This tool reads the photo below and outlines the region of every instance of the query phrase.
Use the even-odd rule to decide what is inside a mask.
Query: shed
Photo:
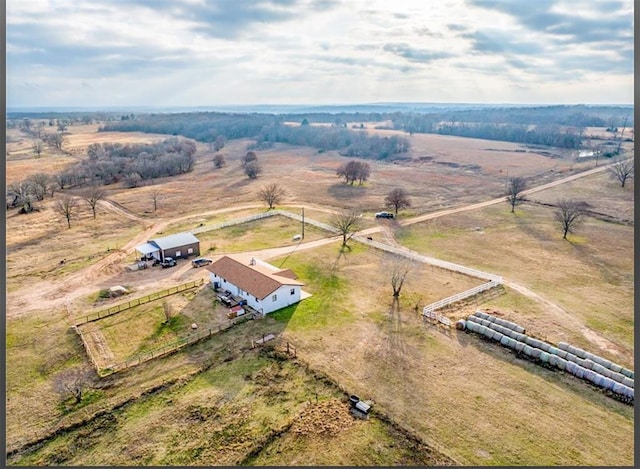
[[[144,257],[149,259],[153,258],[162,261],[167,257],[171,257],[175,259],[184,258],[191,256],[200,256],[200,248],[199,241],[192,233],[184,232],[164,237],[152,239],[147,242],[136,247],[136,250],[141,253]]]

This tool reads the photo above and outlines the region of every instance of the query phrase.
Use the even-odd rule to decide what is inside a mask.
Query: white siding
[[[257,299],[253,296],[241,290],[232,283],[225,280],[210,272],[210,281],[213,286],[213,282],[219,282],[222,290],[228,290],[235,294],[240,291],[239,295],[246,300],[248,306],[265,315],[277,310],[296,303],[300,301],[301,293],[301,287],[297,285],[284,285],[282,286],[262,300]],[[273,294],[277,296],[277,301],[272,301]]]

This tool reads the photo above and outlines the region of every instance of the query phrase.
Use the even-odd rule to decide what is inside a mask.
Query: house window
[[[293,295],[295,294],[295,290],[293,287],[290,291],[290,294]]]
[[[272,301],[275,302],[277,301],[277,295],[273,295],[272,297]]]
[[[181,257],[181,251],[176,251],[175,253],[175,257]]]
[[[187,253],[189,254],[193,254],[193,248],[188,248]]]

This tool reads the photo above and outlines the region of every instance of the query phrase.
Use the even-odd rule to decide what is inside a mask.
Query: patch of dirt
[[[293,433],[301,435],[319,435],[330,436],[335,435],[350,428],[360,422],[351,414],[347,403],[336,399],[329,400],[309,403],[292,425],[290,431]]]

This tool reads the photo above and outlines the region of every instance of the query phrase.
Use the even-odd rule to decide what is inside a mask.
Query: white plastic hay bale
[[[573,373],[576,377],[581,379],[584,378],[584,375],[587,370],[581,366],[576,366],[576,367]]]
[[[533,338],[529,336],[527,336],[524,341],[526,344],[532,347],[536,347],[536,339]]]
[[[624,381],[625,376],[619,373],[612,372],[611,376],[611,380],[612,379],[617,382],[622,383],[623,379]]]
[[[575,352],[576,349],[572,346],[571,345],[567,345],[566,350],[569,353],[573,355],[576,355]]]
[[[566,359],[568,352],[566,350],[560,349],[559,349],[557,353],[557,355],[561,358]]]
[[[551,346],[547,343],[540,341],[540,344],[538,348],[539,348],[545,352],[548,352]]]
[[[539,358],[541,362],[545,363],[549,363],[549,360],[551,355],[548,353],[544,351],[541,351],[540,354]]]
[[[516,332],[516,336],[513,338],[516,339],[517,341],[524,342],[527,336],[521,333]]]
[[[622,368],[620,372],[622,374],[629,378],[633,378],[634,375],[632,371],[628,369],[624,368]]]
[[[558,360],[560,359],[557,355],[553,354],[549,354],[549,359],[548,361],[551,366],[557,366]]]
[[[491,338],[499,342],[504,336],[504,335],[497,331],[493,331],[493,334]]]
[[[496,318],[494,322],[496,324],[502,326],[504,325],[504,321],[500,318]]]
[[[598,373],[593,372],[593,376],[592,380],[593,384],[594,384],[599,387],[603,387],[603,383],[605,378],[604,376]]]
[[[488,316],[488,314],[484,312],[477,310],[479,311],[475,311],[473,314],[478,317],[484,319]]]
[[[580,366],[584,368],[584,364],[585,360],[577,356],[576,357],[574,360],[574,362],[578,364]]]
[[[593,370],[593,366],[596,364],[593,361],[587,358],[586,357],[583,361],[583,367],[589,370]]]
[[[504,346],[508,346],[509,340],[511,340],[507,335],[503,335],[503,336],[500,340],[500,344]]]
[[[555,364],[556,367],[563,371],[566,369],[567,361],[564,359],[560,357],[557,357],[557,360]]]
[[[575,369],[579,366],[573,362],[569,361],[566,361],[565,368],[566,371],[574,375]]]
[[[564,342],[558,342],[558,347],[560,350],[567,351],[568,344]]]
[[[525,345],[523,349],[524,354],[528,356],[531,356],[534,349],[530,346],[529,345]]]
[[[624,377],[621,383],[631,388],[634,388],[634,380],[631,379],[627,377]]]
[[[607,390],[613,390],[614,387],[616,383],[617,382],[609,378],[605,377],[602,384],[602,387]]]
[[[593,382],[594,379],[597,374],[591,370],[587,369],[584,372],[584,374],[583,379],[584,379],[588,381]]]
[[[524,347],[528,347],[523,342],[519,341],[515,341],[514,348],[516,351],[517,352],[523,352],[524,348]]]
[[[559,348],[552,346],[551,345],[547,351],[550,354],[554,355],[558,355]]]
[[[586,358],[586,353],[583,349],[577,348],[575,348],[575,350],[574,354],[578,356],[579,358],[584,359]]]
[[[624,396],[626,395],[625,390],[626,386],[625,386],[621,383],[615,383],[613,388],[613,392]]]
[[[527,330],[523,327],[518,325],[517,324],[514,328],[515,331],[521,334],[524,334],[526,331]]]
[[[487,315],[487,316],[488,317],[484,318],[490,322],[494,322],[497,318],[496,317],[491,315]]]
[[[467,318],[467,322],[470,322],[479,323],[480,319],[480,318],[477,317],[472,315],[469,315]]]
[[[536,359],[540,358],[540,357],[543,352],[538,348],[531,347],[531,357]]]

